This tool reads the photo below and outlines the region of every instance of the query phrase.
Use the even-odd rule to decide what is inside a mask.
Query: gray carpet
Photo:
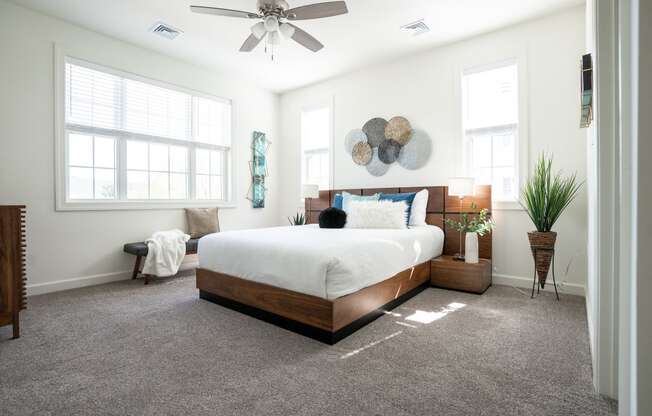
[[[559,304],[547,293],[532,301],[526,293],[512,287],[494,286],[481,296],[431,288],[337,344],[331,347],[199,299],[192,276],[159,280],[146,287],[140,282],[128,281],[29,298],[29,309],[23,315],[23,338],[11,341],[9,327],[0,329],[0,414],[7,415],[382,415],[615,415],[615,404],[593,394],[584,299],[565,295]]]

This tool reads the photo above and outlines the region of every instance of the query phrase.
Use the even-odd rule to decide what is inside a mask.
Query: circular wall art
[[[384,163],[388,165],[396,161],[399,155],[401,149],[401,145],[397,142],[393,140],[388,139],[383,141],[378,148],[378,156],[380,160]]]
[[[345,137],[345,149],[352,157],[354,163],[366,167],[369,173],[375,176],[382,176],[388,171],[391,164],[397,162],[406,169],[414,170],[423,167],[429,158],[432,151],[430,138],[425,132],[413,129],[410,122],[403,116],[392,117],[389,122],[382,118],[373,118],[366,122],[362,129],[351,130]]]
[[[390,165],[384,163],[379,159],[378,154],[378,148],[373,148],[373,156],[370,161],[366,166],[367,171],[374,176],[383,176],[389,169]]]
[[[406,169],[413,170],[422,168],[427,162],[432,152],[432,143],[427,133],[421,130],[414,130],[410,141],[406,145],[402,147],[397,160],[399,165]]]
[[[385,129],[385,136],[389,139],[396,141],[399,145],[404,145],[410,140],[412,133],[412,128],[409,121],[403,117],[400,116],[390,119]]]
[[[365,123],[362,129],[365,134],[366,134],[368,142],[371,146],[375,148],[379,146],[386,139],[385,134],[385,129],[388,123],[385,119],[381,118],[373,118]]]
[[[352,153],[352,158],[355,163],[359,165],[367,165],[371,161],[373,154],[372,148],[368,143],[364,142],[357,142],[353,148]]]
[[[367,136],[362,129],[354,129],[347,134],[345,138],[345,149],[348,154],[352,154],[353,149],[356,144],[361,142],[367,143]]]

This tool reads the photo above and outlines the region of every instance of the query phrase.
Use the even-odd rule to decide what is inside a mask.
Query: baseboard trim
[[[532,289],[532,278],[506,275],[493,273],[492,278],[492,283],[495,284],[512,286],[522,288]],[[582,285],[571,283],[559,282],[558,280],[557,285],[558,293],[563,293],[585,297],[585,287]],[[544,288],[543,291],[548,292],[554,292],[554,288],[552,284],[552,278],[550,275],[546,282],[545,290]]]
[[[108,273],[85,276],[48,282],[31,284],[26,284],[27,296],[32,296],[91,286],[131,279],[132,270],[123,271]],[[191,262],[183,262],[179,270],[182,271],[198,267],[196,260]]]
[[[131,271],[121,271],[119,272],[107,273],[60,280],[50,282],[31,284],[26,285],[27,295],[30,296],[56,292],[66,290],[91,286],[129,279],[131,279]]]
[[[31,296],[96,285],[114,282],[116,281],[127,280],[131,278],[131,271],[124,271],[86,276],[49,282],[32,284],[27,284],[27,295]],[[523,277],[498,274],[494,273],[492,276],[492,283],[495,284],[511,286],[528,289],[532,289],[532,279]],[[558,283],[558,292],[585,297],[586,295],[585,286],[571,283]],[[197,267],[197,262],[188,262],[182,264],[180,270],[184,270]],[[547,284],[544,291],[554,292],[553,284]],[[551,278],[549,283],[553,283]]]

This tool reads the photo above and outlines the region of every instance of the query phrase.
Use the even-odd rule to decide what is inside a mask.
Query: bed
[[[446,209],[447,187],[428,187],[427,226],[413,227],[403,230],[339,229],[320,229],[315,224],[321,211],[329,206],[333,196],[343,190],[321,191],[320,198],[306,202],[306,212],[310,225],[296,227],[280,227],[213,234],[202,238],[198,246],[199,266],[197,273],[197,285],[201,298],[244,313],[329,344],[334,344],[384,313],[428,287],[430,278],[430,260],[444,253],[458,251],[457,245],[444,237],[448,231],[444,225],[444,219],[470,210],[470,201],[460,208],[458,198],[450,199],[450,209]],[[346,190],[351,193],[361,194],[411,192],[424,188],[398,188]],[[475,199],[480,209],[490,204],[490,187],[482,187]],[[480,239],[481,257],[491,256],[491,239]]]

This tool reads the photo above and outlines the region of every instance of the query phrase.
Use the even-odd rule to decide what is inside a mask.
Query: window
[[[321,108],[302,111],[301,118],[302,165],[302,179],[304,184],[318,184],[321,189],[329,189],[330,185],[330,153],[329,149],[330,145],[331,129],[330,106]]]
[[[65,95],[63,147],[62,151],[63,177],[60,189],[65,197],[62,205],[78,207],[100,205],[104,208],[111,205],[129,207],[169,206],[179,201],[228,202],[230,198],[231,104],[229,100],[205,96],[101,67],[71,58],[65,58],[64,91]]]
[[[515,61],[481,70],[465,71],[463,75],[463,106],[465,161],[469,175],[476,178],[476,184],[492,184],[492,196],[495,201],[517,201],[519,185],[519,116],[518,69]]]

